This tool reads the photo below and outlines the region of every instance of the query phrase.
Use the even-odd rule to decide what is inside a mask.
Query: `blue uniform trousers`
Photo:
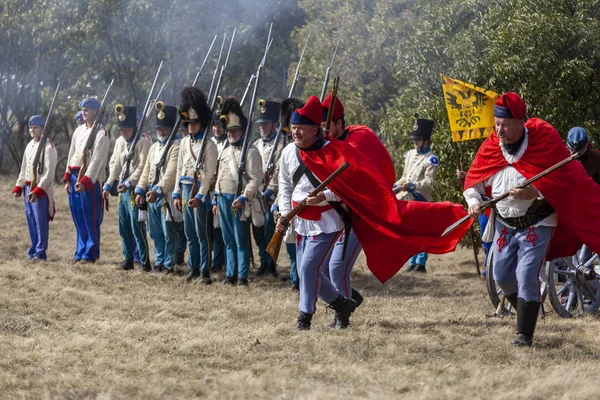
[[[252,226],[254,238],[259,251],[259,255],[261,264],[267,264],[274,263],[273,258],[265,251],[273,235],[275,230],[275,226],[273,214],[269,212],[264,213],[265,221],[264,225],[261,227]]]
[[[214,268],[225,265],[225,245],[223,240],[223,236],[222,229],[213,227],[212,232],[213,251],[212,266]],[[219,218],[214,216],[213,216],[213,218]]]
[[[185,235],[187,238],[187,244],[189,249],[188,260],[188,265],[191,271],[207,271],[211,268],[212,254],[212,244],[208,227],[212,226],[212,214],[210,202],[208,198],[197,207],[192,209],[186,205],[191,196],[192,184],[182,184],[182,201]]]
[[[248,225],[248,221],[241,221],[243,210],[239,210],[234,214],[232,207],[233,200],[229,198],[234,196],[218,195],[217,200],[219,211],[220,221],[226,252],[225,258],[226,260],[226,277],[237,277],[241,279],[248,279],[250,252],[249,244]]]
[[[297,244],[296,253],[299,277],[300,279],[300,293],[299,310],[305,313],[314,314],[316,310],[316,304],[319,297],[330,305],[340,294],[326,275],[322,273],[322,267],[326,262],[335,242],[340,234],[340,232],[333,233],[322,233],[315,236],[305,236],[299,235]]]
[[[26,217],[31,243],[31,247],[27,250],[28,258],[36,258],[44,260],[47,258],[46,251],[48,247],[49,227],[49,216],[48,212],[49,202],[47,196],[43,196],[37,199],[36,203],[30,203],[27,199],[31,189],[29,184],[25,186],[24,195],[24,205]]]
[[[182,259],[187,247],[187,239],[185,235],[184,221],[177,221],[175,223],[177,234],[177,238],[176,253],[178,256],[180,255]]]
[[[539,277],[539,272],[544,263],[551,239],[554,231],[554,227],[540,226],[517,230],[507,227],[500,222],[496,220],[494,240],[492,247],[493,254],[493,265],[494,279],[506,296],[515,294],[527,302],[533,301],[540,302]]]
[[[119,228],[119,233],[121,237],[122,243],[123,256],[125,260],[134,260],[134,254],[137,249],[139,251],[140,261],[143,265],[149,262],[149,248],[147,239],[145,222],[140,222],[138,219],[139,208],[135,202],[134,188],[130,188],[125,192],[119,194],[118,218]]]
[[[345,258],[342,259],[345,235],[343,231],[335,243],[332,251],[328,260],[324,266],[324,273],[328,276],[338,292],[347,298],[351,298],[352,288],[350,280],[351,272],[356,261],[362,249],[363,248],[352,229],[349,238]]]
[[[299,278],[297,269],[297,265],[296,244],[294,243],[286,243],[286,249],[290,262],[290,282],[295,284],[299,284]]]
[[[79,170],[74,170],[71,175],[70,193],[68,197],[71,213],[75,225],[77,238],[76,249],[72,259],[77,260],[95,260],[99,258],[100,254],[100,228],[103,218],[103,208],[100,185],[97,181],[92,190],[86,190],[81,193],[76,192],[74,187],[78,176]]]
[[[155,265],[160,265],[167,269],[173,268],[177,239],[177,230],[176,223],[172,221],[167,221],[167,209],[164,197],[160,198],[153,204],[148,203],[148,224],[151,238],[154,242],[154,249]]]

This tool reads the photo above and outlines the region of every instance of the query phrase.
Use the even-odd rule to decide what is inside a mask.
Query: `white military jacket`
[[[196,160],[202,141],[202,136],[196,135],[193,139],[191,134],[180,140],[178,159],[177,174],[176,172],[177,180],[173,193],[173,197],[181,197],[181,184],[193,184],[194,170]],[[218,151],[215,143],[209,139],[205,144],[202,167],[199,172],[198,177],[200,184],[198,194],[202,195],[204,201],[210,189],[212,178],[216,171]]]
[[[241,146],[235,146],[229,145],[222,151],[220,162],[218,175],[215,184],[215,192],[219,194],[226,194],[235,195],[237,191],[238,179],[238,169],[241,152]],[[246,157],[246,168],[243,177],[243,187],[241,195],[250,200],[256,195],[262,178],[262,161],[258,150],[253,146],[249,146]]]
[[[417,192],[428,201],[433,201],[433,188],[439,169],[439,159],[434,153],[430,151],[424,154],[419,154],[415,148],[407,152],[404,157],[404,168],[402,176],[396,183],[397,187],[407,184],[413,188],[412,183],[415,189],[407,192],[402,192],[398,193],[397,197],[409,200],[414,200],[414,196],[411,191]]]
[[[149,149],[152,143],[151,138],[144,134],[139,137],[138,142],[135,147],[134,155],[131,161],[128,176],[124,182],[118,182],[125,185],[128,189],[136,186],[142,174],[145,164]],[[128,143],[121,135],[115,142],[113,151],[109,165],[109,176],[104,187],[105,190],[110,190],[114,182],[120,180],[123,171],[125,167],[125,158],[128,151]]]
[[[104,127],[100,125],[97,131],[95,140],[92,146],[91,153],[88,158],[87,168],[84,176],[93,184],[98,181],[103,182],[105,175],[105,170],[109,149],[109,139]],[[67,164],[67,168],[63,180],[69,179],[68,177],[73,169],[81,168],[82,164],[84,149],[92,128],[83,124],[74,131],[71,142]]]
[[[37,186],[32,191],[38,198],[46,194],[49,202],[48,206],[49,218],[52,219],[54,215],[54,208],[53,185],[57,160],[57,152],[52,142],[47,139],[43,157],[44,161],[43,172],[37,176]],[[39,145],[39,141],[31,140],[26,147],[23,157],[20,172],[15,185],[15,189],[21,192],[26,185],[31,183],[33,176],[33,172],[34,168],[33,163]]]
[[[153,189],[160,196],[164,195],[169,196],[173,191],[175,186],[177,169],[177,162],[179,151],[179,141],[175,140],[172,144],[167,155],[165,162],[159,173],[159,178],[157,183]],[[156,165],[160,160],[163,154],[165,146],[162,142],[157,141],[150,147],[143,171],[138,183],[138,187],[145,193],[152,188],[149,186],[152,185],[156,178]]]
[[[259,152],[262,158],[262,162],[263,180],[268,164],[268,159],[275,144],[275,132],[268,140],[264,140],[262,137],[255,141],[254,145]],[[274,158],[274,165],[275,167],[273,173],[268,182],[267,188],[277,193],[278,189],[279,161],[280,160],[283,146],[284,146],[280,138],[279,142],[275,151]]]

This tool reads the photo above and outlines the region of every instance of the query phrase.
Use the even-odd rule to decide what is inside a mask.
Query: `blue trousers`
[[[322,273],[322,267],[326,262],[335,242],[341,232],[335,232],[333,233],[324,233],[314,236],[299,236],[299,240],[297,243],[296,253],[300,283],[300,293],[299,310],[305,313],[314,314],[316,310],[316,304],[319,297],[330,305],[340,294],[326,275]]]
[[[226,277],[236,277],[247,280],[248,276],[250,256],[248,229],[248,221],[241,221],[242,210],[238,210],[235,216],[232,207],[233,201],[222,195],[218,195],[217,199],[219,210],[220,221],[226,252]]]
[[[30,185],[26,185],[24,192],[24,205],[29,234],[31,242],[31,246],[27,251],[28,257],[29,259],[36,258],[44,260],[47,258],[46,251],[48,247],[49,227],[49,216],[48,212],[49,202],[47,196],[43,196],[37,199],[36,203],[32,203],[27,200],[29,194],[31,190]]]
[[[99,258],[100,254],[100,228],[103,218],[103,208],[100,185],[97,181],[92,190],[86,190],[81,193],[76,192],[74,187],[78,176],[78,171],[72,171],[71,178],[70,193],[68,197],[71,213],[76,229],[76,249],[72,259],[79,260],[95,260]]]
[[[290,262],[290,282],[297,284],[299,283],[299,279],[297,267],[296,243],[286,243],[286,249]]]
[[[493,254],[493,266],[494,278],[497,284],[503,291],[507,295],[517,294],[518,298],[521,298],[528,302],[532,301],[540,302],[539,277],[539,272],[544,263],[551,239],[554,231],[554,227],[539,226],[521,230],[515,230],[507,227],[500,222],[496,220],[494,240],[492,247]]]
[[[351,231],[348,242],[345,258],[342,259],[345,234],[342,232],[336,241],[331,252],[328,260],[324,266],[323,272],[328,276],[338,292],[347,298],[351,298],[352,288],[350,280],[351,272],[356,261],[362,249],[361,245],[353,230]]]
[[[212,255],[212,243],[208,227],[212,227],[212,214],[210,202],[208,198],[197,207],[192,209],[186,205],[191,196],[192,184],[182,184],[182,193],[184,228],[189,250],[188,259],[188,265],[191,271],[208,271],[211,267]]]
[[[185,235],[184,221],[177,221],[175,223],[177,234],[177,241],[176,254],[179,255],[183,256],[185,253],[187,246],[187,239]]]
[[[155,264],[162,266],[167,269],[173,268],[177,241],[178,240],[176,222],[171,221],[167,221],[167,204],[165,199],[161,198],[152,204],[148,203],[148,224],[151,238],[154,242],[154,250]]]
[[[213,228],[212,231],[213,246],[213,250],[212,267],[214,268],[225,265],[225,245],[223,239],[223,234],[221,228]]]
[[[259,255],[261,264],[267,264],[274,263],[273,258],[265,251],[274,233],[275,229],[275,225],[273,215],[271,212],[264,213],[265,221],[264,225],[261,227],[252,226],[254,238],[259,251]]]
[[[135,200],[134,189],[132,188],[124,192],[119,194],[118,218],[119,228],[119,233],[121,237],[123,254],[124,260],[133,260],[136,247],[139,252],[140,261],[143,265],[149,262],[149,248],[146,233],[146,226],[145,222],[139,222],[138,217],[139,210]]]

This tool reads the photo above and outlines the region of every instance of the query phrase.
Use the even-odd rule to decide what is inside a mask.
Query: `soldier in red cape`
[[[328,207],[328,200],[341,200],[351,212],[353,229],[365,252],[369,268],[382,283],[393,276],[413,254],[424,251],[437,254],[453,251],[472,223],[464,224],[447,236],[440,237],[445,228],[467,214],[462,206],[447,202],[435,203],[408,202],[396,199],[389,180],[384,177],[379,168],[362,153],[346,142],[337,140],[328,141],[318,135],[319,128],[311,130],[310,137],[300,120],[293,121],[293,132],[295,143],[287,146],[284,150],[280,172],[280,188],[286,187],[285,193],[291,191],[291,195],[282,196],[285,190],[281,189],[280,207],[284,216],[291,210],[291,202],[302,202],[301,180],[306,179],[314,189],[317,185],[306,178],[307,172],[300,174],[300,180],[294,184],[292,180],[301,164],[321,182],[347,161],[351,166],[331,183],[326,191],[308,199],[308,204],[313,207],[296,217],[295,226],[301,238],[298,248],[298,266],[300,274],[301,297],[300,306],[301,316],[314,313],[317,295],[325,300],[323,287],[333,293],[337,292],[329,280],[320,275],[320,269],[330,249],[325,248],[315,260],[304,260],[301,247],[318,233],[301,229],[305,219],[314,225],[325,223],[327,218],[336,214],[336,210]],[[310,115],[313,121],[321,121],[321,107],[319,102],[317,111],[312,110],[318,99],[311,95],[304,108],[295,111],[301,118]],[[343,228],[341,217],[330,232],[334,237],[327,244],[331,247]],[[306,305],[303,301],[310,293],[313,297],[310,310],[306,311],[301,308]],[[282,233],[286,228],[279,222],[277,228]],[[307,187],[304,191],[304,197],[311,189]],[[306,277],[304,271],[312,271]],[[292,170],[286,164],[293,165]]]
[[[545,260],[572,255],[585,240],[594,251],[600,251],[600,235],[597,228],[587,221],[600,219],[600,210],[590,202],[581,204],[580,198],[600,199],[600,187],[588,176],[580,163],[571,162],[524,188],[515,188],[519,184],[567,158],[569,154],[558,133],[549,123],[537,118],[526,119],[526,104],[515,92],[500,95],[494,107],[495,131],[481,146],[467,174],[464,195],[469,206],[469,214],[475,216],[479,215],[481,199],[486,187],[490,187],[493,198],[510,190],[512,195],[496,204],[485,236],[489,237],[494,229],[492,246],[494,278],[517,312],[517,336],[511,343],[518,345],[531,346],[540,305],[539,271]]]

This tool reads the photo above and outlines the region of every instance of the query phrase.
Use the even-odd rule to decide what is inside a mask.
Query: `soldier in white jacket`
[[[404,168],[402,176],[393,186],[399,190],[397,198],[411,201],[433,201],[433,187],[437,178],[439,167],[439,159],[431,150],[431,135],[434,125],[434,121],[418,118],[418,114],[415,114],[415,124],[413,128],[412,136],[414,148],[405,153],[404,160]],[[409,261],[409,267],[406,272],[416,271],[414,272],[426,273],[426,267],[427,253],[422,252],[412,257]]]
[[[76,229],[77,237],[76,249],[73,256],[73,262],[93,263],[100,257],[100,228],[103,218],[103,209],[100,182],[104,180],[104,173],[108,156],[109,146],[109,138],[104,127],[99,125],[90,148],[86,148],[87,141],[91,133],[93,124],[101,104],[96,98],[88,98],[81,101],[80,106],[85,123],[81,125],[74,131],[71,141],[66,171],[63,177],[63,184],[68,195],[71,212]],[[86,159],[85,172],[80,176],[84,155]]]
[[[118,113],[118,124],[121,136],[116,139],[110,163],[110,171],[108,179],[103,188],[103,197],[106,202],[115,185],[119,195],[118,218],[124,260],[116,268],[120,270],[129,270],[134,268],[134,253],[137,246],[140,258],[141,269],[146,272],[150,272],[149,250],[145,225],[146,205],[144,204],[141,208],[136,204],[134,191],[143,170],[148,152],[151,145],[151,139],[146,135],[140,134],[132,154],[130,148],[134,140],[137,123],[137,107],[123,107],[122,112]],[[129,156],[131,162],[126,162]]]
[[[45,119],[40,116],[32,116],[28,122],[30,134],[32,138],[25,150],[19,176],[12,192],[16,199],[24,193],[25,212],[32,246],[27,251],[29,260],[43,260],[47,258],[46,251],[48,247],[49,221],[54,217],[53,178],[55,173],[57,158],[57,152],[52,142],[48,138],[38,161],[34,166],[34,162],[45,124]]]

